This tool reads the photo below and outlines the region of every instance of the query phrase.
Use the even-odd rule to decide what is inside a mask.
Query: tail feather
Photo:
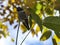
[[[23,23],[25,27],[29,30],[30,28],[29,29],[28,19],[25,19],[25,21]]]

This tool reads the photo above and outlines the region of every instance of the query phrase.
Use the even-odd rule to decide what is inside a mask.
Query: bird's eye
[[[17,7],[17,11],[22,11],[23,9],[19,7]]]

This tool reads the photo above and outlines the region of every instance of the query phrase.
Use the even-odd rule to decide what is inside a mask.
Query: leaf
[[[53,43],[53,45],[57,45],[57,43],[55,39],[52,39]]]
[[[29,7],[32,8],[34,8],[35,4],[36,6],[36,1],[34,0],[24,0],[24,4]]]
[[[20,28],[21,28],[23,33],[25,33],[27,30],[27,28],[22,24],[21,23]]]
[[[37,24],[36,29],[36,33],[37,35],[39,31],[40,33],[40,28]]]
[[[56,31],[55,34],[56,34],[59,39],[60,37],[60,32]]]
[[[32,15],[32,19],[34,19],[34,20],[39,26],[42,32],[42,21],[38,15]]]
[[[40,10],[36,10],[36,14],[40,15],[38,14],[40,14]]]
[[[60,0],[58,0],[59,1],[60,3]]]
[[[45,10],[48,16],[49,15],[53,15],[53,10],[51,10],[51,9],[47,7]]]
[[[18,24],[14,26],[14,30],[18,25]]]
[[[50,30],[45,32],[44,32],[41,37],[40,40],[43,41],[47,40],[51,35],[51,31]]]
[[[2,28],[4,32],[6,32],[8,28],[6,25],[2,25]]]
[[[14,38],[11,38],[11,41],[14,42]]]
[[[39,10],[43,9],[42,8],[42,5],[39,3],[37,3],[36,9]]]
[[[1,34],[0,36],[0,40],[2,38]]]
[[[2,31],[0,31],[0,35],[1,33],[5,38],[6,36],[6,34]]]
[[[57,43],[60,42],[60,40],[57,36],[56,33],[53,37],[56,41]]]
[[[13,3],[16,1],[14,0],[10,1]]]
[[[12,17],[9,21],[9,22],[11,26],[14,22]]]
[[[36,12],[33,12],[36,10],[29,9],[30,13],[31,11],[31,16],[34,21],[38,24],[42,32],[42,21],[38,15],[34,13]]]
[[[31,29],[32,36],[34,37],[35,33],[36,34],[34,30],[35,29]]]
[[[43,21],[43,25],[50,29],[54,30],[57,36],[60,38],[60,34],[59,36],[60,32],[59,34],[60,30],[60,17],[54,16],[49,16],[51,17],[46,17]]]
[[[1,34],[6,38],[7,34],[8,30],[7,32],[8,27],[7,26],[2,23],[4,22],[0,22],[0,30],[1,28],[0,33]],[[0,35],[0,37],[1,37],[1,36]]]
[[[55,3],[55,9],[60,11],[60,0],[56,0]]]
[[[35,21],[33,20],[31,15],[30,14],[29,19],[30,29],[33,29],[35,25]]]

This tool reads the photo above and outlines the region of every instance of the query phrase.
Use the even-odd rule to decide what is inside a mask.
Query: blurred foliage
[[[38,36],[38,32],[40,32],[40,28],[37,24],[36,29],[36,31],[35,31]]]
[[[9,35],[8,32],[9,34],[8,29],[8,27],[1,22],[0,23],[0,37],[1,39],[2,35],[5,37]]]
[[[48,29],[52,29],[55,33],[59,40],[60,39],[60,17],[59,16],[58,17],[54,16],[54,10],[59,10],[60,11],[60,0],[8,0],[8,6],[5,7],[4,6],[2,6],[4,9],[3,9],[3,13],[0,12],[1,15],[0,16],[4,17],[3,19],[0,19],[0,38],[2,37],[1,34],[5,37],[10,33],[8,32],[7,28],[8,29],[8,27],[2,23],[9,21],[10,25],[14,24],[14,20],[16,20],[16,22],[18,22],[19,23],[19,21],[18,21],[19,19],[18,19],[18,13],[17,13],[16,7],[18,5],[22,7],[29,18],[28,18],[28,21],[29,21],[29,26],[33,37],[35,34],[38,34],[39,31],[41,31],[43,34],[42,34],[42,37],[40,39],[44,41],[47,40],[51,36],[51,31],[46,31],[47,29],[44,29],[45,26],[46,28],[48,28]],[[23,33],[25,33],[27,30],[26,27],[23,24],[20,25],[20,27],[22,30]],[[7,9],[9,11],[9,14],[7,16],[4,15],[6,14]],[[38,26],[36,26],[36,30],[34,29],[35,24],[38,24]],[[57,40],[55,36],[55,40],[53,39],[53,43],[55,43],[55,40],[56,40],[57,43]],[[18,25],[16,25],[14,26],[14,30]],[[46,14],[46,16],[49,16],[49,17],[45,17],[45,14]],[[47,32],[43,33],[43,30]],[[15,41],[12,39],[12,41]],[[1,8],[0,10],[2,10]],[[43,19],[43,17],[45,18]],[[3,20],[1,21],[1,20]],[[4,16],[5,16],[5,17]],[[44,27],[43,27],[44,26]]]
[[[57,45],[57,44],[55,39],[52,39],[53,43],[53,45]]]
[[[23,32],[23,33],[27,31],[27,28],[22,24],[21,23],[20,27]]]
[[[14,42],[15,41],[14,38],[11,38],[11,41]]]
[[[58,42],[60,42],[60,39],[56,36],[58,35],[54,35],[54,37],[53,38],[57,41],[55,42],[59,45]]]
[[[43,21],[43,25],[50,29],[54,30],[57,36],[60,38],[60,17],[54,16],[48,16],[50,17],[46,17]]]
[[[52,34],[53,33],[49,30],[45,32],[44,32],[41,37],[40,40],[43,41],[47,40]]]

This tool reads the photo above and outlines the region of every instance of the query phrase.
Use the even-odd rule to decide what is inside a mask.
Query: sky
[[[44,41],[40,41],[39,39],[41,35],[41,32],[38,33],[39,36],[37,38],[36,36],[32,37],[31,33],[30,33],[23,43],[22,45],[50,45],[48,44],[53,45],[52,43],[52,39],[50,38],[52,38],[51,36],[48,40]],[[17,24],[15,21],[13,25],[9,25],[9,22],[4,23],[7,25],[8,25],[9,28],[8,29],[9,33],[10,31],[10,36],[9,36],[6,38],[2,37],[0,40],[0,45],[15,45],[15,41],[13,42],[12,43],[11,38],[17,39],[16,38],[16,32],[18,27],[15,29],[13,29],[13,26]],[[22,41],[28,32],[28,31],[24,34],[23,35],[21,30],[19,30],[18,43],[18,45],[20,45]]]
[[[44,41],[40,41],[39,39],[41,36],[41,32],[38,33],[38,37],[36,37],[36,34],[33,38],[31,34],[32,33],[30,33],[23,43],[22,45],[53,45],[52,41],[52,37],[54,32],[52,30],[52,36],[50,36],[50,38],[48,40]],[[8,20],[5,24],[8,26],[8,31],[10,32],[10,36],[7,36],[7,38],[2,37],[0,40],[0,45],[15,45],[15,41],[13,42],[12,43],[11,38],[17,39],[16,38],[16,34],[18,26],[15,30],[13,27],[14,25],[18,24],[15,20],[13,25],[9,25],[9,24]],[[28,31],[24,34],[22,34],[21,28],[19,31],[18,40],[18,45],[20,45],[20,44],[26,35],[29,31]],[[4,4],[3,2],[2,5],[3,5],[7,6],[8,2],[8,0],[5,0]],[[0,8],[1,8],[1,7],[0,6]],[[1,11],[0,10],[0,12],[1,12]],[[57,11],[57,13],[58,13],[58,12]],[[7,12],[7,14],[8,14],[8,13]],[[1,16],[0,15],[0,17],[1,17]],[[0,5],[1,5],[1,4],[0,4]]]

